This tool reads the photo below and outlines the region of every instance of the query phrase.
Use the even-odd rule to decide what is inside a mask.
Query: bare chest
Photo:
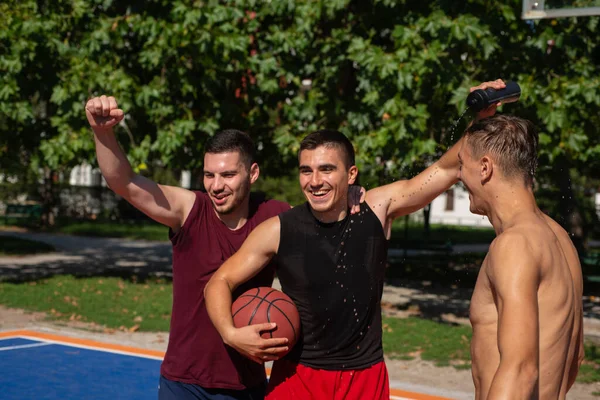
[[[471,323],[474,329],[483,325],[497,324],[498,317],[496,305],[494,301],[493,290],[487,274],[488,265],[487,258],[483,263],[479,273],[471,300],[469,314]]]

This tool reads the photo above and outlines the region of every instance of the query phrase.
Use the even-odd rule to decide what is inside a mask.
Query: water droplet
[[[345,304],[346,300],[347,301],[345,297],[343,300]]]

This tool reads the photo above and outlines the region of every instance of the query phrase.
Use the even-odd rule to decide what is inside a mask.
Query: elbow
[[[205,286],[203,291],[206,302],[211,295],[212,290],[213,292],[213,287],[218,286],[221,293],[223,289],[230,291],[228,292],[233,292],[231,286],[228,282],[226,278],[217,274],[214,274]]]
[[[535,389],[538,385],[539,379],[539,369],[537,364],[523,366],[522,370],[522,377],[523,377],[522,381],[525,387],[530,388],[531,392],[533,393]]]
[[[539,368],[537,362],[524,362],[519,365],[516,369],[517,372],[516,381],[523,392],[523,398],[530,398],[537,391],[539,380]]]
[[[536,360],[525,360],[518,362],[510,362],[512,363],[501,362],[494,379],[496,382],[497,390],[494,394],[489,396],[487,400],[505,398],[497,395],[501,393],[510,393],[510,398],[519,399],[528,399],[533,398],[538,389],[539,381],[539,368]]]
[[[203,292],[205,300],[206,301],[210,296],[211,286],[214,284],[215,276],[214,274],[209,281],[207,283],[204,288]]]

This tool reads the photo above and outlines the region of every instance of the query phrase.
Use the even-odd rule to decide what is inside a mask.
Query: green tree
[[[9,28],[2,33],[0,63],[5,72],[0,97],[3,162],[14,158],[13,166],[24,160],[18,153],[41,154],[39,165],[54,171],[94,158],[92,138],[84,118],[83,106],[88,97],[104,93],[113,94],[128,114],[119,135],[135,169],[145,173],[153,166],[199,171],[204,140],[220,128],[237,128],[249,131],[259,145],[263,174],[274,177],[286,176],[293,168],[301,137],[318,128],[342,129],[354,141],[365,187],[411,176],[456,141],[466,121],[453,128],[455,120],[464,109],[469,86],[494,78],[519,81],[523,90],[522,101],[503,110],[532,119],[540,129],[540,183],[560,191],[557,213],[564,217],[561,221],[583,241],[592,214],[583,212],[570,180],[598,173],[600,89],[597,66],[600,61],[597,33],[598,17],[534,21],[520,20],[521,1],[491,2],[483,0],[425,2],[412,0],[293,0],[118,1],[107,0],[41,1],[26,0],[1,6]]]

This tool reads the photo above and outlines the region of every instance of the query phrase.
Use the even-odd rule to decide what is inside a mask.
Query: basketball
[[[234,324],[237,328],[249,325],[274,322],[278,325],[273,331],[265,331],[260,335],[264,338],[288,338],[288,348],[291,349],[297,341],[300,333],[300,318],[296,307],[292,300],[285,294],[278,290],[268,287],[257,287],[249,290],[245,292],[236,299],[232,305],[232,313]]]

